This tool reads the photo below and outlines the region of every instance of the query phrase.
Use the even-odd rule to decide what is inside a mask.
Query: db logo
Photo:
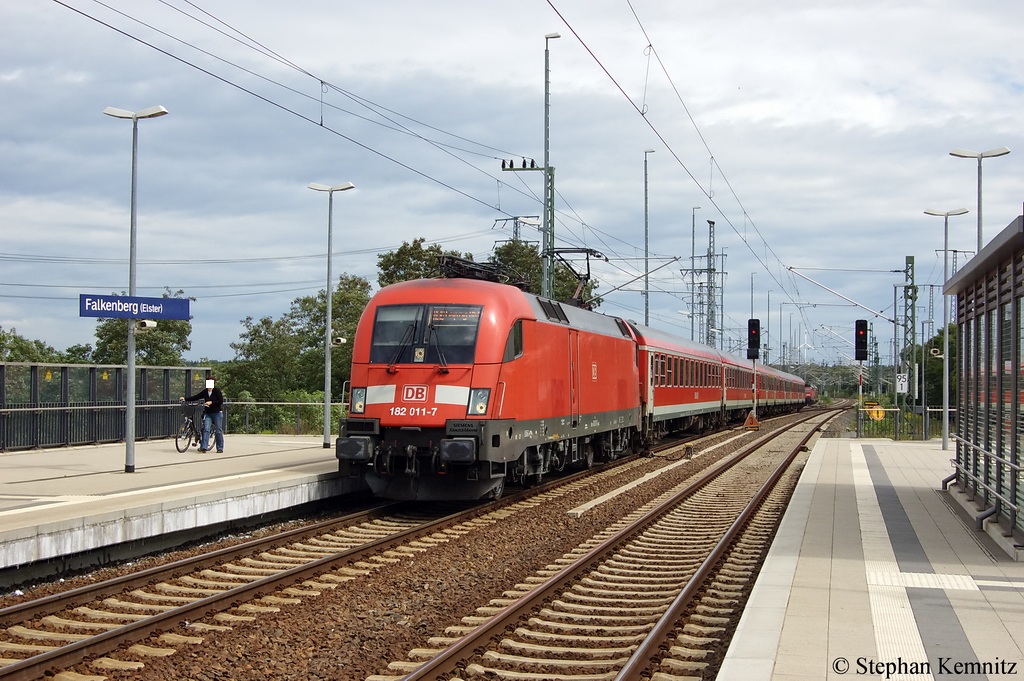
[[[428,387],[424,385],[407,385],[403,387],[402,400],[405,402],[427,402]]]

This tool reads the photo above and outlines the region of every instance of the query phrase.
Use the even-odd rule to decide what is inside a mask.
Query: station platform
[[[814,447],[752,593],[716,680],[721,681],[805,681],[827,679],[998,679],[1024,676],[1024,562],[1016,562],[1018,550],[994,523],[983,531],[975,530],[979,509],[954,486],[943,492],[941,483],[952,471],[953,450],[942,451],[941,441],[907,442],[867,439],[820,439]]]
[[[177,452],[173,440],[138,441],[134,453],[134,472],[126,473],[126,452],[124,443],[56,449],[40,449],[0,454],[0,570],[9,584],[12,568],[52,561],[72,561],[74,556],[107,549],[114,556],[117,548],[157,541],[168,535],[225,525],[364,489],[361,480],[338,477],[334,450],[323,448],[323,436],[228,435],[225,453]]]

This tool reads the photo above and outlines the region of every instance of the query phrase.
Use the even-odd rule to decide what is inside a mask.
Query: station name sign
[[[190,318],[189,299],[159,297],[161,298],[127,296],[80,294],[80,317],[91,317],[163,320],[186,320]]]

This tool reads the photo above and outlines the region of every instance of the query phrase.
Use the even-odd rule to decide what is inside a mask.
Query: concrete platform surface
[[[958,490],[941,491],[941,480],[951,473],[952,450],[943,452],[940,442],[894,442],[889,440],[821,439],[814,447],[718,676],[718,681],[805,681],[825,679],[981,679],[1024,678],[1024,564],[1010,557],[1017,550],[996,524],[988,523],[991,536],[974,528],[979,509]]]
[[[355,480],[338,478],[334,450],[323,448],[323,436],[228,435],[224,453],[176,452],[173,440],[140,441],[135,445],[134,472],[127,474],[125,444],[118,444],[13,452],[0,455],[0,570],[128,542],[142,541],[165,534],[235,520],[337,495],[362,487]]]

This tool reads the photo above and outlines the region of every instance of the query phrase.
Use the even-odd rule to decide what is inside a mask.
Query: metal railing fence
[[[126,408],[124,403],[93,403],[89,402],[54,405],[24,404],[8,405],[0,409],[0,452],[75,446],[119,442],[124,440]],[[224,433],[314,434],[323,432],[323,402],[225,401]],[[175,401],[136,402],[136,440],[174,438],[182,420],[180,405]],[[345,403],[332,405],[332,422],[336,425],[345,412]]]
[[[942,437],[942,409],[928,408],[923,414],[891,407],[869,406],[858,409],[858,417],[857,436],[865,438],[890,438],[894,440],[925,440]],[[950,420],[949,433],[955,433],[956,409],[950,409],[949,416]]]

